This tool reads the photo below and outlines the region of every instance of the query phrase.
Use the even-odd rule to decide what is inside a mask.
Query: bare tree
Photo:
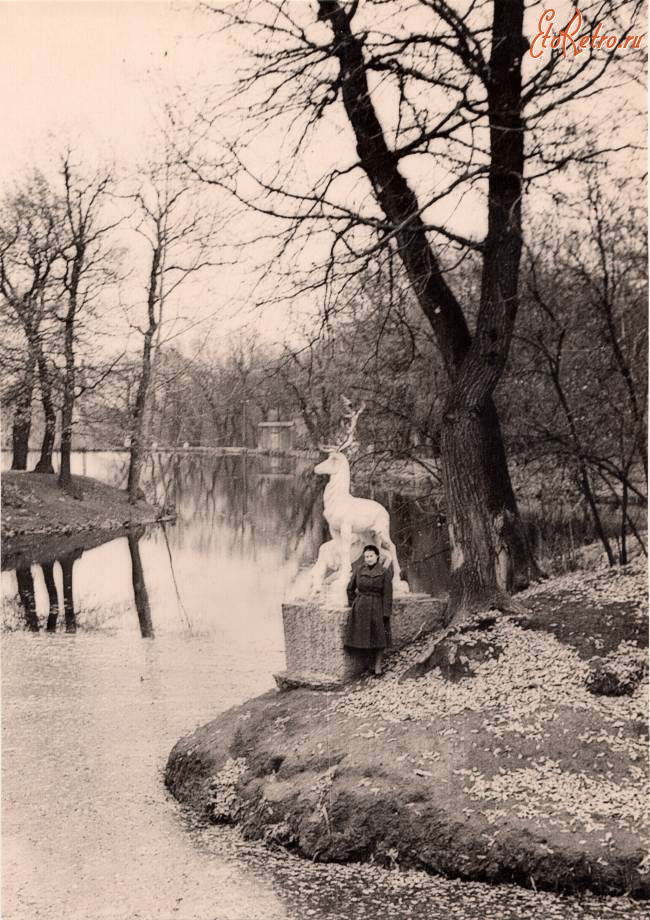
[[[32,425],[32,413],[33,395],[35,383],[35,359],[30,350],[24,351],[18,353],[22,359],[19,366],[10,370],[6,345],[3,349],[4,354],[5,384],[3,388],[2,403],[13,407],[12,435],[12,470],[27,470],[29,441]],[[10,357],[17,357],[14,352]],[[6,326],[5,334],[9,333]],[[10,373],[12,378],[7,379]]]
[[[80,333],[80,325],[93,310],[103,287],[112,276],[111,267],[112,255],[106,244],[106,238],[121,218],[111,219],[105,214],[107,196],[113,180],[109,171],[100,171],[88,178],[84,177],[79,167],[74,164],[72,154],[68,150],[61,161],[61,174],[63,185],[63,214],[59,239],[60,257],[63,264],[60,310],[57,314],[63,330],[63,350],[65,363],[61,417],[61,452],[59,484],[66,489],[72,489],[71,457],[75,401],[78,395],[77,386],[76,346]]]
[[[131,409],[130,440],[130,460],[127,489],[132,503],[138,500],[141,473],[147,440],[148,400],[154,379],[156,355],[164,341],[162,334],[166,304],[180,286],[205,268],[217,264],[211,253],[219,225],[216,217],[197,199],[196,182],[182,175],[169,152],[162,164],[153,166],[134,196],[141,217],[136,230],[146,240],[149,252],[149,270],[146,287],[146,326],[139,330],[143,338],[142,355],[137,390]]]
[[[54,393],[54,372],[51,356],[57,352],[57,341],[52,325],[53,287],[59,259],[58,236],[61,216],[60,205],[44,177],[34,172],[16,192],[5,197],[2,209],[2,227],[0,231],[0,293],[6,317],[22,330],[28,353],[25,373],[17,393],[14,432],[14,468],[24,469],[31,425],[31,398],[33,383],[33,365],[37,368],[45,423],[40,457],[35,472],[53,473],[52,456],[56,427],[56,411]]]
[[[530,306],[517,334],[521,346],[512,370],[536,398],[515,406],[517,437],[535,443],[534,452],[556,468],[564,466],[573,474],[610,564],[627,562],[627,537],[630,532],[647,553],[632,508],[645,508],[647,471],[646,421],[647,405],[647,282],[642,213],[627,201],[635,199],[624,182],[606,196],[594,175],[590,173],[578,199],[571,201],[573,217],[580,216],[575,228],[541,227],[527,255],[524,296]],[[605,520],[615,510],[620,521],[615,535]]]
[[[621,68],[611,82],[605,79],[616,55],[599,55],[591,49],[569,69],[563,66],[562,48],[551,51],[539,62],[525,58],[524,0],[497,0],[452,6],[444,0],[412,0],[406,4],[383,0],[370,4],[332,0],[300,4],[270,1],[216,9],[245,45],[255,35],[250,68],[236,85],[237,105],[254,116],[252,128],[244,130],[231,151],[246,179],[231,185],[232,193],[284,227],[281,252],[294,254],[319,234],[328,241],[329,257],[320,281],[303,282],[300,292],[324,290],[326,305],[338,278],[339,292],[357,270],[379,258],[398,257],[414,294],[434,333],[450,383],[441,429],[441,449],[452,554],[450,616],[460,618],[482,608],[513,606],[507,592],[539,575],[519,516],[493,396],[507,360],[517,312],[522,239],[522,198],[529,182],[596,154],[574,127],[575,103],[626,75]],[[461,302],[461,289],[454,285],[454,267],[471,252],[481,261],[479,302]],[[624,35],[638,11],[633,4],[593,3],[582,11],[586,21],[605,18]],[[319,172],[311,152],[326,128],[341,132],[338,160]],[[204,142],[215,114],[199,111],[200,138],[190,163],[209,182],[209,148]],[[482,208],[488,232],[467,233],[450,218],[460,204]],[[260,166],[259,139],[281,134],[279,162],[274,170]],[[292,163],[302,155],[310,187],[302,186]],[[256,194],[245,191],[249,182],[256,182]],[[624,59],[632,68],[636,51]],[[564,105],[564,118],[554,115]]]

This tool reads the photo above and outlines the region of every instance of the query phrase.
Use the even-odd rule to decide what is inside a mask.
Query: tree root
[[[486,600],[473,609],[460,607],[456,610],[451,621],[419,660],[403,674],[400,680],[415,679],[424,675],[437,667],[444,677],[453,681],[472,676],[474,672],[471,667],[471,661],[482,661],[488,658],[499,658],[502,651],[501,647],[495,640],[490,638],[489,631],[496,624],[499,614],[513,615],[525,619],[530,611],[525,605],[505,592],[496,592],[490,600]],[[485,632],[485,638],[467,637],[468,633]]]

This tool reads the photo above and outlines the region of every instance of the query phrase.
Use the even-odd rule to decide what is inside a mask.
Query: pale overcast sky
[[[199,12],[195,4],[117,0],[106,2],[57,0],[0,2],[0,121],[4,143],[0,166],[0,189],[31,166],[48,166],[68,143],[91,165],[96,157],[108,161],[115,160],[122,176],[153,151],[162,104],[175,98],[175,87],[194,88],[227,82],[236,66],[237,50],[216,33],[216,17]],[[195,288],[190,299],[192,313],[202,310],[211,315],[219,308],[239,301],[239,315],[248,309],[252,317],[254,273],[244,260],[258,257],[249,246],[237,254],[238,266],[217,275],[199,291]],[[354,152],[351,132],[341,114],[339,127],[331,114],[309,153],[298,163],[287,160],[292,171],[308,183],[311,176],[310,159]],[[447,212],[438,223],[453,217],[455,229],[480,235],[485,215],[480,199],[446,203]],[[271,128],[257,150],[262,163],[275,164]],[[602,99],[595,111],[585,102],[586,125],[608,113]],[[286,317],[273,312],[266,324],[274,337],[280,333]],[[318,304],[314,298],[304,305],[308,313],[315,312]],[[248,226],[257,231],[257,219],[251,215]]]
[[[199,40],[210,24],[194,7],[158,2],[105,2],[52,0],[48,2],[0,2],[0,78],[3,89],[0,106],[4,143],[0,177],[5,180],[27,162],[39,158],[49,133],[58,140],[67,136],[122,162],[138,158],[146,151],[145,140],[154,128],[159,100],[178,83],[198,79],[204,64],[215,66],[215,37],[209,43]]]
[[[48,2],[0,2],[0,120],[4,141],[0,167],[0,187],[6,188],[32,166],[42,166],[47,172],[68,143],[85,164],[115,161],[120,175],[128,177],[130,169],[154,154],[162,105],[175,97],[175,89],[217,84],[232,72],[225,64],[226,50],[215,30],[214,18],[201,13],[195,4],[111,0],[107,2],[52,0]],[[232,269],[199,277],[195,283],[184,289],[188,307],[182,311],[185,315],[205,315],[208,325],[214,315],[220,314],[221,328],[234,329],[254,317],[246,313],[251,276],[242,262],[239,272]],[[147,265],[143,258],[137,267],[133,287],[146,279]],[[187,338],[193,340],[201,330],[192,326]],[[274,337],[280,331],[274,322]]]

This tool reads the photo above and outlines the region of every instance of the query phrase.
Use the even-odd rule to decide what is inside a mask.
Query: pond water
[[[313,464],[278,457],[173,455],[157,454],[147,467],[144,485],[149,498],[161,504],[174,503],[178,516],[175,526],[153,527],[130,542],[122,536],[71,559],[60,558],[52,573],[62,591],[65,572],[72,583],[75,625],[78,630],[136,632],[143,626],[136,614],[131,570],[134,552],[139,556],[151,614],[150,630],[156,636],[207,634],[237,645],[254,636],[267,648],[282,652],[281,603],[293,587],[297,574],[312,565],[327,529],[322,517],[323,478],[312,475]],[[437,515],[398,493],[368,493],[389,506],[401,562],[413,589],[437,593],[445,592],[447,580],[446,536]],[[121,487],[126,481],[127,454],[90,452],[73,456],[73,470]],[[46,622],[49,604],[45,575],[37,565],[32,567],[37,615]],[[4,572],[3,595],[15,594],[30,576]]]
[[[477,917],[620,916],[637,910],[625,902],[574,902],[507,888],[468,885],[372,868],[319,866],[241,843],[235,831],[195,826],[165,791],[161,777],[169,750],[178,738],[226,708],[273,687],[273,673],[284,667],[280,606],[301,568],[313,561],[324,530],[319,500],[323,484],[294,461],[271,458],[159,455],[147,471],[147,489],[157,501],[174,501],[179,514],[177,524],[118,539],[19,571],[3,570],[2,734],[3,919],[126,920],[242,920],[313,917],[317,920],[375,917],[379,911],[396,918]],[[398,494],[376,495],[391,507],[400,557],[414,589],[444,592],[447,569],[444,535],[434,512]],[[73,470],[121,486],[125,478],[126,455],[89,453],[75,456]],[[61,602],[61,613],[49,604],[54,584]]]

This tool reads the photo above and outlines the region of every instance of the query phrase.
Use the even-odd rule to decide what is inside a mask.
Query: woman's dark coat
[[[354,573],[347,587],[348,601],[352,609],[348,622],[345,641],[345,646],[361,649],[382,649],[390,644],[390,618],[392,610],[392,575],[378,562],[371,567],[365,564],[361,565]]]

